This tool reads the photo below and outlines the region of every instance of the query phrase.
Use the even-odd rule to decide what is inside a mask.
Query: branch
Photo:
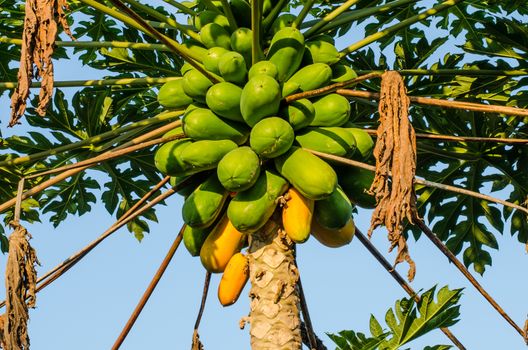
[[[211,277],[211,272],[206,271],[205,279],[203,289],[201,301],[198,313],[195,322],[193,331],[192,346],[192,350],[197,349],[201,349],[203,350],[203,346],[200,341],[198,331],[201,320],[205,307],[208,294]]]
[[[288,0],[278,0],[276,4],[267,16],[262,22],[262,24],[263,32],[267,33],[270,27],[279,15],[279,14],[287,3],[288,3]]]
[[[175,7],[184,13],[189,15],[193,17],[197,17],[199,15],[195,11],[188,7],[179,3],[179,2],[172,0],[162,0],[165,2]]]
[[[496,69],[498,70],[475,69],[403,69],[398,71],[399,75],[410,76],[430,75],[435,76],[451,75],[472,76],[524,76],[528,75],[528,70],[523,69],[511,70],[504,70]],[[359,75],[373,73],[377,73],[381,74],[385,71],[381,70],[359,70],[355,72]]]
[[[252,0],[251,5],[251,20],[252,42],[252,50],[251,48],[252,56],[252,65],[254,65],[260,61],[262,53],[261,44],[260,46],[261,21],[263,4],[263,0]]]
[[[168,47],[162,44],[144,43],[140,43],[121,41],[56,41],[54,45],[61,47],[91,48],[99,48],[103,47],[118,48],[124,48],[142,50],[165,51],[171,51]],[[18,45],[22,45],[22,40],[20,39],[5,37],[0,37],[0,43],[4,43]]]
[[[292,25],[293,28],[300,28],[302,24],[302,23],[315,3],[315,0],[307,0],[298,16],[297,17]]]
[[[330,22],[340,15],[348,9],[357,3],[360,0],[348,0],[338,7],[329,13],[323,18],[304,33],[304,37],[308,37],[319,29],[323,27]]]

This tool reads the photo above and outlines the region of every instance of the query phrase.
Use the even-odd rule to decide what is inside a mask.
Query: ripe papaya
[[[312,220],[312,230],[311,234],[322,244],[328,247],[337,248],[349,244],[352,240],[355,233],[355,225],[351,216],[345,226],[341,228],[336,230],[332,230],[325,228],[318,224],[316,220]]]
[[[181,172],[174,175],[189,175],[215,168],[223,156],[233,149],[237,148],[237,144],[230,140],[202,140],[198,141],[192,142],[185,146],[177,156],[179,164],[181,164]]]
[[[237,253],[231,257],[222,275],[218,288],[218,298],[222,306],[228,306],[233,304],[237,301],[249,278],[249,266],[247,257],[241,253]]]
[[[193,102],[193,99],[184,92],[183,87],[183,82],[182,78],[177,80],[169,81],[162,85],[159,91],[158,96],[158,101],[160,105],[166,108],[181,108],[186,107]]]
[[[315,40],[313,41],[306,42],[304,52],[303,63],[308,65],[315,63],[324,63],[328,65],[332,65],[340,61],[340,56],[339,52],[335,46],[331,43],[327,41],[323,40]]]
[[[288,188],[288,183],[284,178],[277,174],[268,170],[264,170],[260,175],[255,184],[247,190],[237,193],[228,205],[227,214],[234,226],[240,231],[249,233],[254,232],[261,228],[266,223],[273,213],[277,205],[277,199],[284,194]]]
[[[310,199],[319,200],[330,196],[336,187],[337,183],[337,176],[333,168],[324,161],[311,153],[301,148],[293,146],[289,151],[275,159],[275,165],[279,173],[283,176],[304,196]]]
[[[239,27],[243,27],[250,28],[251,26],[251,9],[250,5],[247,1],[243,0],[230,0],[230,4],[231,10]]]
[[[345,128],[355,137],[356,142],[357,151],[353,159],[363,160],[367,160],[372,154],[375,145],[373,140],[371,136],[364,130],[360,128]]]
[[[236,84],[241,85],[246,81],[247,71],[246,64],[244,58],[239,52],[229,51],[221,56],[218,62],[218,68],[222,76],[225,80]]]
[[[294,74],[284,83],[282,91],[282,96],[285,97],[296,92],[313,90],[327,85],[332,76],[332,69],[326,63],[315,63],[306,66],[300,69]]]
[[[189,69],[184,75],[182,79],[183,83],[183,89],[185,93],[196,101],[203,103],[205,103],[205,97],[207,91],[213,84],[208,78],[196,69]]]
[[[297,243],[304,243],[309,237],[311,229],[311,225],[314,209],[314,201],[305,197],[297,190],[293,187],[291,187],[285,196],[286,202],[282,210],[282,221],[284,229],[291,240]]]
[[[323,227],[335,230],[344,227],[350,217],[351,217],[353,208],[351,202],[341,188],[337,186],[333,193],[329,197],[315,202],[314,213],[315,220]]]
[[[183,242],[188,252],[194,257],[198,256],[205,240],[210,233],[212,231],[213,227],[198,228],[187,225],[186,226],[183,233]]]
[[[227,18],[219,12],[210,10],[206,10],[200,12],[198,16],[194,17],[194,25],[199,31],[204,26],[209,23],[215,23],[221,26],[226,30],[230,30],[229,22]]]
[[[241,54],[244,58],[246,65],[248,68],[251,66],[252,58],[252,32],[250,29],[241,27],[234,31],[231,35],[231,46],[233,50]]]
[[[264,75],[257,75],[247,82],[242,91],[240,105],[241,114],[248,125],[253,127],[257,122],[266,117],[274,115],[278,112],[281,98],[280,88],[278,82],[270,76]]]
[[[219,162],[217,168],[217,173],[220,183],[228,190],[234,192],[244,191],[254,185],[258,178],[260,173],[260,160],[256,153],[249,147],[245,146],[233,150],[226,154]]]
[[[260,61],[249,68],[248,77],[249,80],[256,76],[261,74],[270,76],[274,79],[277,79],[278,73],[277,67],[273,63],[269,61],[263,60],[264,61]]]
[[[207,91],[206,98],[207,106],[216,114],[227,119],[239,122],[245,122],[240,111],[240,101],[242,92],[242,88],[229,82],[221,82],[214,85]]]
[[[310,127],[301,131],[296,137],[296,141],[304,148],[305,148],[346,158],[350,158],[356,151],[356,142],[354,137],[346,128],[338,127]]]
[[[357,78],[357,73],[350,67],[346,65],[341,64],[337,64],[337,65],[332,66],[332,77],[331,82],[335,83],[347,81],[352,79]]]
[[[300,99],[293,102],[283,107],[280,112],[280,115],[284,117],[290,124],[294,130],[302,129],[309,125],[313,120],[315,116],[315,110],[312,103],[307,99]]]
[[[206,239],[200,251],[200,259],[202,264],[206,269],[208,271],[214,273],[220,273],[224,271],[229,261],[233,255],[239,252],[242,248],[246,239],[246,235],[235,228],[229,219],[227,215],[224,215]]]
[[[190,138],[194,140],[230,140],[238,144],[243,144],[248,138],[250,130],[245,124],[233,121],[222,119],[213,113],[210,109],[204,108],[196,108],[185,114],[182,120],[184,133]]]
[[[216,174],[213,173],[199,186],[194,190],[192,194],[185,199],[182,209],[182,217],[185,223],[190,226],[200,228],[207,227],[213,224],[213,223],[220,213],[227,198],[229,193],[225,189],[218,180]]]
[[[346,97],[333,93],[332,93],[316,99],[313,103],[315,111],[315,116],[310,125],[313,126],[340,126],[347,122],[350,116],[350,104]]]
[[[288,13],[284,13],[277,17],[273,23],[271,27],[271,30],[272,34],[275,34],[282,29],[287,27],[291,27],[294,22],[296,18],[296,16],[292,14]]]
[[[154,158],[154,162],[156,167],[161,173],[172,176],[177,175],[182,173],[185,166],[180,160],[180,157],[182,150],[192,143],[190,139],[183,139],[179,140],[176,140],[165,143],[159,147],[155,153]]]
[[[288,80],[298,69],[301,63],[304,51],[304,38],[302,34],[299,30],[292,27],[286,27],[281,29],[273,36],[267,56],[267,59],[276,65],[278,72],[278,80],[281,82]]]
[[[206,70],[215,74],[220,74],[220,71],[218,67],[218,63],[220,59],[221,56],[226,53],[230,51],[222,47],[213,47],[209,49],[208,49],[206,53],[203,57],[203,64]]]
[[[371,209],[376,206],[376,200],[374,196],[367,193],[371,186],[374,179],[374,172],[365,169],[349,166],[347,167],[338,167],[336,171],[338,175],[338,180],[344,191],[352,203],[361,207]]]
[[[230,35],[226,29],[220,25],[215,23],[208,23],[201,28],[200,33],[200,38],[205,47],[209,49],[213,47],[222,47],[228,50],[232,49],[231,48],[230,43]]]
[[[259,155],[266,158],[274,158],[286,152],[292,146],[294,139],[294,131],[288,122],[278,117],[271,117],[260,120],[252,129],[250,135],[250,147]]]

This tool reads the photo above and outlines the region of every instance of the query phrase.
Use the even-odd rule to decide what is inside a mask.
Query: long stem
[[[221,11],[216,7],[212,1],[213,0],[201,0],[202,3],[205,4],[206,8],[212,11],[218,12],[221,13]]]
[[[348,0],[340,6],[335,9],[329,13],[317,23],[314,25],[307,31],[304,34],[305,37],[308,37],[319,29],[321,28],[337,17],[359,1],[360,0]]]
[[[261,58],[262,52],[260,44],[260,37],[261,21],[263,4],[262,0],[251,0],[251,13],[252,47],[252,65],[253,65],[259,62]]]
[[[402,69],[404,70],[398,70],[399,75],[414,76],[428,75],[433,76],[453,75],[470,76],[528,76],[528,70],[524,69],[512,70],[498,70],[462,69]],[[381,74],[385,71],[377,70],[359,70],[355,72],[359,75],[373,73],[377,73]]]
[[[182,77],[167,77],[157,78],[145,77],[143,78],[129,78],[111,79],[89,80],[56,81],[54,83],[54,88],[62,87],[105,86],[146,85],[156,85],[163,84],[169,81],[178,80]],[[13,89],[17,87],[17,82],[0,82],[0,89]],[[33,88],[40,88],[42,82],[33,82],[30,87]]]
[[[373,42],[389,35],[401,29],[409,26],[413,24],[421,21],[426,18],[436,14],[465,0],[448,0],[440,4],[409,18],[406,19],[377,33],[370,35],[359,41],[351,45],[344,49],[340,52],[340,56],[343,57]]]
[[[180,10],[180,11],[193,17],[195,17],[199,15],[193,10],[183,5],[176,1],[172,0],[162,0],[165,2],[175,7]]]
[[[233,32],[238,29],[238,26],[228,1],[226,0],[221,0],[221,2],[224,13],[228,20],[230,27],[231,31]]]
[[[265,33],[267,33],[270,27],[278,16],[284,7],[288,2],[288,0],[279,0],[277,3],[266,17],[262,22],[262,26],[264,34]]]
[[[301,11],[296,19],[292,25],[293,28],[300,28],[305,18],[315,3],[315,0],[308,0],[304,5],[303,9]]]
[[[170,49],[163,44],[143,43],[138,43],[122,41],[79,41],[56,41],[54,45],[61,47],[91,48],[109,47],[112,48],[125,48],[141,50],[164,51],[170,51]],[[18,45],[22,45],[22,40],[13,38],[4,37],[0,37],[0,43],[4,43]]]

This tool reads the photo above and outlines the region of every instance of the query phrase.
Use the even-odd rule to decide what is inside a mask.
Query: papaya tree
[[[411,295],[387,311],[386,327],[372,316],[369,336],[352,330],[329,335],[339,349],[396,349],[438,327],[460,349],[465,348],[448,329],[459,317],[460,289],[432,288],[419,295],[400,277],[354,224],[357,213],[372,215],[368,236],[381,225],[387,229],[390,250],[397,250],[394,264],[407,263],[409,282],[417,272],[408,238],[428,237],[523,338],[527,333],[500,308],[467,269],[483,274],[492,261],[490,249],[498,249],[496,234],[509,226],[520,243],[528,244],[526,203],[528,180],[523,170],[526,159],[527,76],[528,34],[525,23],[528,7],[524,1],[467,0],[423,1],[400,0],[296,1],[273,0],[165,1],[156,4],[131,0],[20,1],[4,0],[0,6],[1,89],[11,100],[10,136],[1,139],[0,169],[2,178],[0,211],[13,232],[1,230],[2,250],[10,253],[6,269],[6,305],[2,343],[6,349],[28,349],[28,307],[34,306],[37,292],[62,275],[112,233],[124,225],[140,240],[156,218],[155,205],[176,193],[183,197],[181,216],[184,223],[149,294],[181,242],[210,275],[222,273],[217,297],[225,307],[236,302],[249,279],[250,310],[247,319],[252,349],[278,349],[325,348],[313,333],[303,293],[295,254],[310,237],[330,248],[345,247],[356,236]],[[26,228],[44,214],[55,227],[75,214],[88,216],[93,205],[102,204],[118,221],[99,238],[42,277],[35,276],[36,257]],[[54,64],[75,60],[95,72],[92,80],[53,81]],[[112,348],[118,349],[138,314],[134,315]],[[103,185],[88,175],[89,168],[97,170],[108,179]],[[196,326],[192,349],[202,348]],[[32,131],[16,134],[20,123],[29,125]],[[30,100],[30,88],[39,88],[39,94]]]

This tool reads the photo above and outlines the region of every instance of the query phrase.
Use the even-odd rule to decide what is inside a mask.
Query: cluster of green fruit
[[[283,101],[286,96],[315,89],[354,78],[356,73],[349,67],[339,63],[339,54],[330,37],[318,37],[306,42],[301,31],[290,26],[295,16],[283,13],[273,24],[268,37],[264,36],[262,45],[265,57],[252,66],[252,31],[248,28],[250,16],[249,4],[243,0],[231,0],[231,9],[241,27],[232,32],[226,16],[214,11],[203,11],[194,21],[194,26],[199,29],[201,42],[186,42],[186,46],[202,57],[203,67],[221,82],[215,83],[199,71],[186,63],[181,70],[182,78],[168,82],[160,88],[158,97],[160,104],[167,108],[186,108],[182,120],[182,126],[169,134],[185,133],[186,138],[163,144],[155,153],[155,165],[162,173],[173,176],[172,184],[186,184],[179,192],[186,197],[183,207],[183,220],[188,225],[184,235],[184,243],[192,255],[205,255],[203,245],[212,230],[220,226],[233,228],[244,235],[259,230],[271,217],[280,199],[291,186],[306,200],[314,202],[311,209],[317,225],[327,230],[338,230],[350,223],[353,203],[363,206],[373,206],[374,198],[364,193],[372,181],[373,173],[355,168],[330,164],[311,153],[308,149],[343,157],[365,160],[372,154],[373,141],[366,132],[350,124],[350,103],[344,96],[332,93],[317,97],[300,99],[288,104]],[[228,262],[210,262],[210,257],[202,257],[202,261],[209,270],[220,273]],[[298,243],[308,239],[310,227],[308,222],[308,232],[292,233],[291,238]],[[241,249],[241,242],[231,242],[230,255]],[[218,238],[221,233],[217,231],[214,236]]]

